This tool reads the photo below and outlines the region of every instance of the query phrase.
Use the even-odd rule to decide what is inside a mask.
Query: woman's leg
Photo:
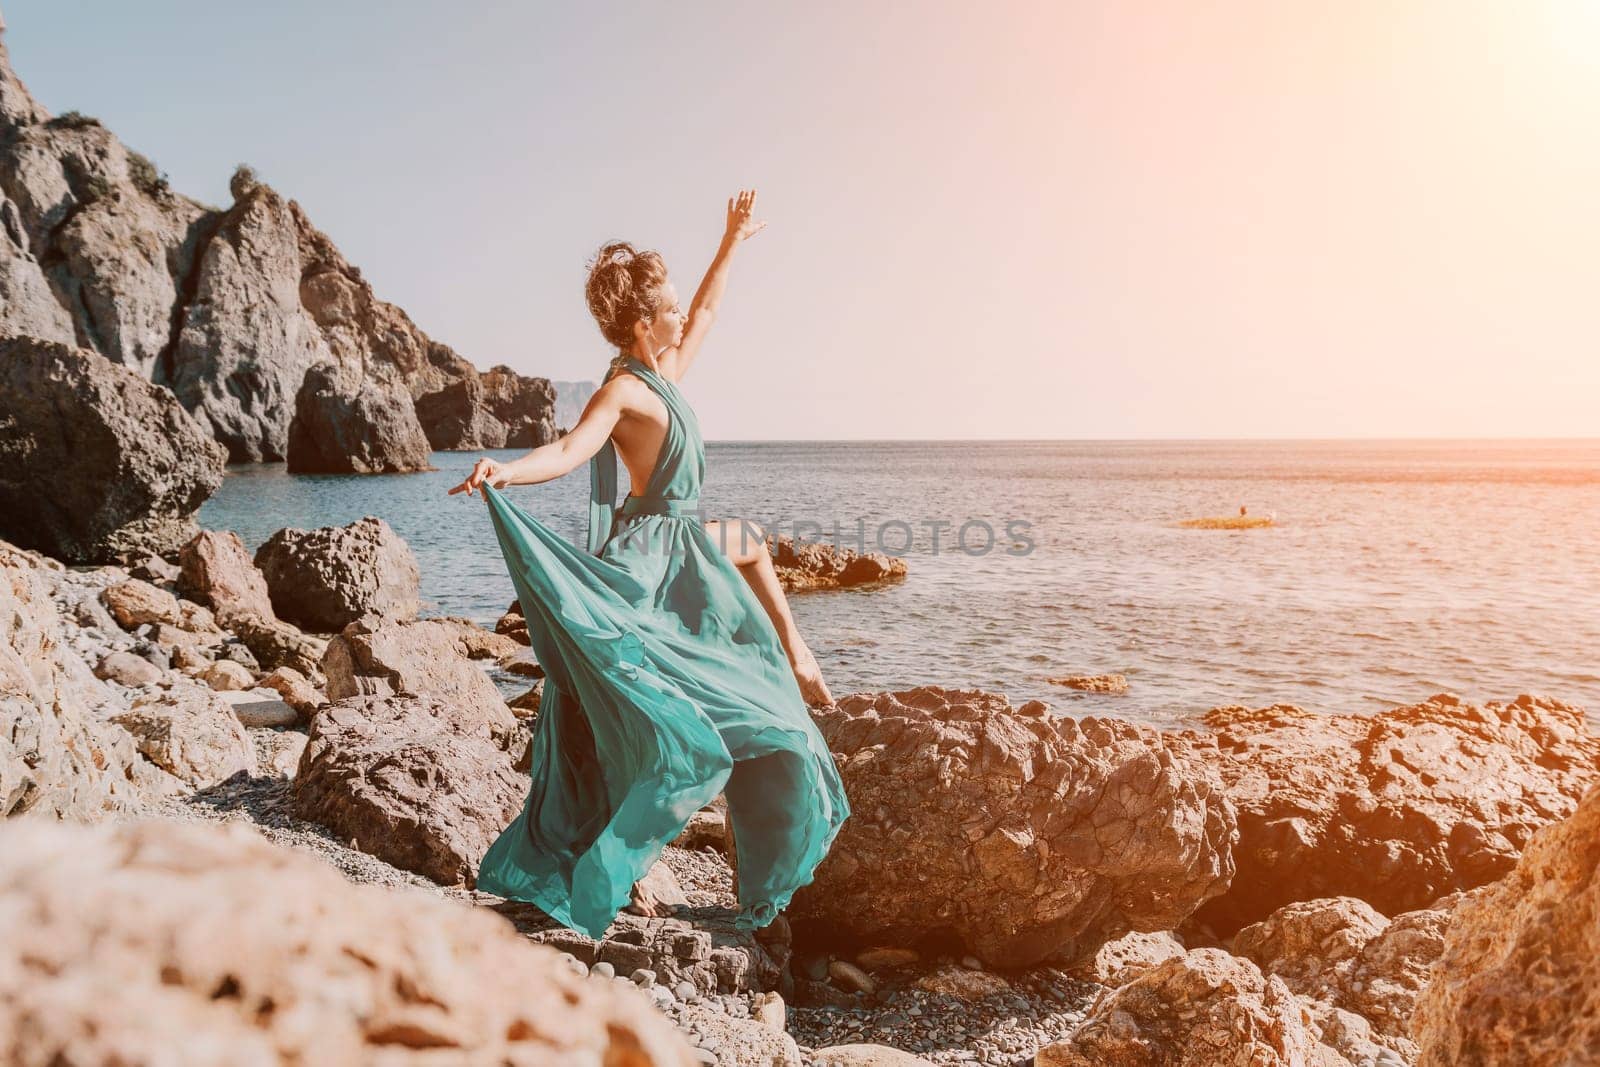
[[[820,667],[801,635],[794,620],[767,547],[765,531],[750,520],[733,519],[725,521],[712,520],[705,522],[705,529],[722,550],[736,564],[774,624],[805,700],[811,705],[831,705],[834,700],[821,674]]]

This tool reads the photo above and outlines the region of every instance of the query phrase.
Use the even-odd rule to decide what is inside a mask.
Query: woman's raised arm
[[[726,287],[732,254],[739,243],[763,229],[767,223],[754,221],[753,212],[756,194],[754,189],[740,192],[736,198],[730,198],[725,232],[713,261],[693,298],[681,341],[677,347],[662,354],[659,361],[662,373],[675,382],[681,379],[694,359],[714,319]]]
[[[623,380],[615,378],[603,385],[591,398],[576,425],[563,438],[534,449],[516,460],[503,464],[488,457],[480,458],[465,481],[448,490],[449,494],[464,492],[470,494],[486,482],[498,489],[511,484],[536,484],[556,479],[568,473],[594,456],[612,433],[623,411]]]

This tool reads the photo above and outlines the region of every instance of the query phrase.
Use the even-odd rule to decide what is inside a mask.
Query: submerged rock
[[[796,894],[789,915],[806,936],[917,948],[923,940],[955,937],[987,965],[1016,968],[1053,957],[1070,966],[1131,929],[1170,930],[1202,902],[1225,889],[1231,877],[1235,819],[1212,770],[1175,752],[1156,731],[1109,719],[1054,718],[1039,701],[1014,708],[1001,696],[980,691],[925,687],[902,692],[854,694],[812,713],[839,766],[853,811],[811,883]]]
[[[425,893],[352,885],[330,866],[273,844],[244,827],[147,822],[81,828],[28,820],[0,826],[0,956],[0,1060],[10,1063],[222,1062],[251,1066],[283,1063],[488,1064],[625,1064],[640,1067],[695,1067],[689,1044],[635,987],[580,978],[558,951],[529,943],[489,911],[431,898]]]
[[[1168,734],[1169,741],[1216,765],[1239,816],[1238,872],[1229,891],[1206,904],[1196,917],[1225,935],[1292,902],[1337,896],[1356,896],[1388,916],[1425,907],[1441,896],[1494,881],[1508,873],[1534,831],[1571,813],[1586,787],[1600,779],[1600,740],[1588,734],[1583,711],[1555,700],[1524,695],[1509,703],[1472,706],[1443,694],[1423,703],[1372,715],[1326,715],[1291,707],[1214,709],[1201,720],[1209,730]]]
[[[382,519],[370,516],[342,527],[324,527],[308,531],[292,528],[279,529],[256,551],[254,563],[264,577],[277,615],[308,630],[333,634],[365,615],[381,621],[406,621],[415,617],[419,604],[420,572],[416,557],[403,539]]]
[[[779,534],[768,538],[769,547],[780,582],[786,593],[849,587],[902,578],[908,573],[905,560],[881,552],[861,553],[822,541],[797,541],[790,535]]]
[[[70,563],[105,563],[175,552],[196,530],[194,514],[222,482],[224,454],[168,392],[89,351],[26,337],[0,340],[0,480],[0,533],[19,546],[38,550]]]

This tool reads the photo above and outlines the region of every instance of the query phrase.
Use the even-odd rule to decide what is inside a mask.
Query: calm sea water
[[[836,693],[933,683],[1003,690],[1014,702],[1037,697],[1068,714],[1109,713],[1166,725],[1218,704],[1291,702],[1326,711],[1369,711],[1447,691],[1478,701],[1544,692],[1600,712],[1600,442],[1455,442],[1075,442],[711,443],[704,505],[710,517],[746,516],[784,533],[807,520],[856,548],[858,533],[909,560],[909,578],[885,589],[796,595],[793,608]],[[426,614],[460,614],[490,626],[514,596],[481,497],[447,496],[476,455],[436,452],[437,472],[390,476],[290,476],[277,466],[234,468],[199,517],[204,527],[236,530],[252,550],[279,527],[345,524],[370,514],[382,517],[411,544],[421,563]],[[525,508],[576,542],[584,535],[587,466],[557,482],[508,490]],[[1048,683],[1052,674],[1125,673],[1131,690],[1119,697],[1081,695]],[[1275,517],[1274,528],[1242,531],[1185,530],[1184,519],[1239,511]]]

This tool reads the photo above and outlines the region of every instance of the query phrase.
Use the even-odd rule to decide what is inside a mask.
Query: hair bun
[[[606,339],[620,348],[625,348],[633,342],[633,325],[640,320],[653,317],[663,305],[661,290],[667,279],[666,267],[659,254],[651,250],[637,250],[627,241],[610,241],[603,245],[589,263],[585,292],[587,305]]]

